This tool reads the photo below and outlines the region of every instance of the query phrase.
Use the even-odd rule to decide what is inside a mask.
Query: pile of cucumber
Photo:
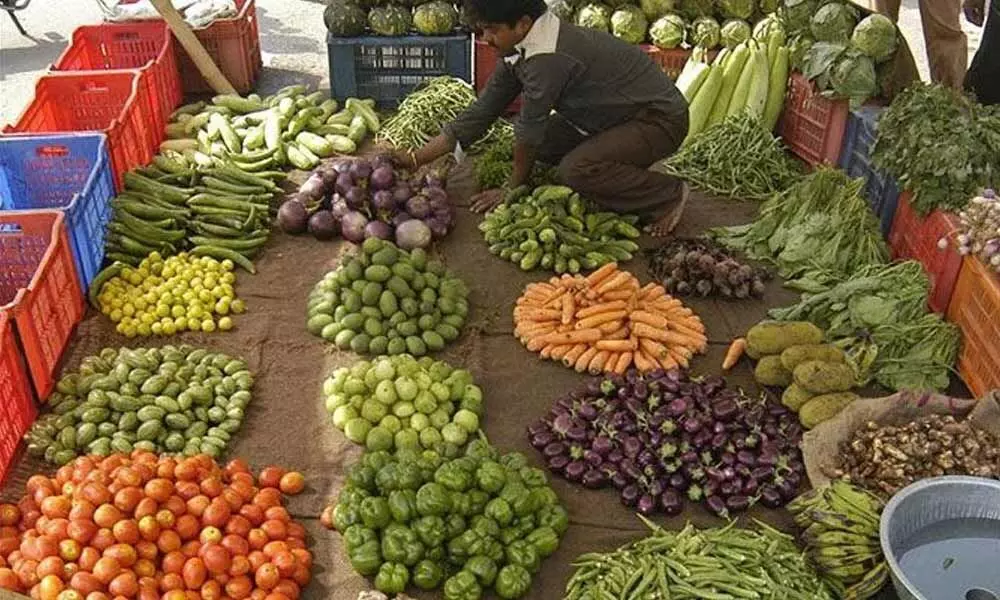
[[[438,261],[429,258],[423,249],[418,248],[408,252],[387,241],[369,237],[361,246],[361,250],[323,278],[310,293],[307,310],[307,328],[311,333],[336,344],[338,348],[371,355],[397,355],[408,353],[418,357],[438,350],[458,338],[469,308],[467,286]]]
[[[184,168],[228,165],[253,173],[289,166],[308,171],[319,165],[321,159],[335,155],[354,154],[363,140],[380,129],[381,123],[375,109],[375,100],[350,98],[339,112],[337,100],[326,98],[324,92],[309,93],[305,85],[289,86],[266,98],[254,94],[244,97],[233,95],[214,96],[210,103],[199,102],[183,106],[174,112],[166,131],[168,139],[160,146],[161,154],[153,163],[159,168],[167,169],[179,164]]]
[[[597,212],[570,187],[556,185],[543,185],[532,190],[526,185],[509,191],[504,203],[487,215],[479,227],[490,247],[490,252],[516,264],[525,272],[540,268],[562,274],[595,269],[607,263],[630,260],[639,247],[633,240],[640,236],[637,217],[609,212]]]
[[[191,347],[166,345],[161,348],[105,348],[99,354],[83,359],[77,372],[64,376],[46,402],[52,411],[40,417],[25,436],[28,452],[61,466],[82,454],[105,456],[113,452],[129,453],[136,449],[154,452],[182,453],[187,456],[207,454],[217,459],[226,448],[231,437],[240,427],[250,400],[253,377],[244,361],[221,354]]]

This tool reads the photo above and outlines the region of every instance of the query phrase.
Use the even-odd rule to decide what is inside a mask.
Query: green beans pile
[[[725,118],[723,122],[712,126],[691,138],[681,150],[658,165],[656,169],[681,178],[701,189],[716,194],[742,200],[763,200],[789,187],[800,174],[793,160],[786,154],[780,141],[764,128],[756,118],[747,113],[742,113]]]
[[[825,600],[837,597],[827,581],[822,580],[808,564],[791,537],[757,521],[757,530],[738,528],[734,522],[724,527],[700,530],[689,524],[681,531],[668,531],[641,517],[653,534],[608,554],[588,553],[580,556],[575,562],[576,571],[567,584],[564,600],[598,600],[606,598],[664,598],[672,600],[720,600],[736,598],[785,598]]]
[[[376,135],[376,142],[383,143],[402,149],[417,149],[441,133],[443,125],[453,120],[476,101],[475,91],[469,83],[450,76],[444,76],[430,80],[422,87],[409,94],[400,105],[397,113],[386,122]],[[513,138],[513,128],[510,123],[500,120],[493,125],[484,137],[470,149],[474,152],[488,144],[507,138]]]

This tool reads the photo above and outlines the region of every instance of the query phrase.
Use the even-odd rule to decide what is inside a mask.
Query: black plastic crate
[[[894,178],[876,169],[871,163],[870,152],[875,140],[878,120],[885,109],[879,106],[863,106],[850,112],[843,146],[838,165],[852,177],[864,177],[866,181],[864,193],[880,222],[880,228],[884,237],[888,237],[897,208],[900,191],[898,184]]]
[[[372,98],[380,108],[396,107],[412,90],[425,81],[447,74],[472,83],[471,34],[436,37],[417,36],[340,38],[328,34],[327,41],[332,97],[342,100],[349,97]]]

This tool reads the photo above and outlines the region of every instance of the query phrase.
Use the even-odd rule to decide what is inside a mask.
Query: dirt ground
[[[356,361],[355,355],[339,352],[305,330],[305,302],[308,292],[324,273],[336,267],[346,244],[317,242],[309,237],[290,237],[276,231],[257,264],[257,276],[239,275],[237,294],[248,302],[249,312],[237,318],[235,330],[227,333],[187,334],[170,339],[169,343],[185,342],[244,357],[256,375],[254,395],[241,431],[236,434],[227,456],[246,458],[256,469],[273,463],[304,472],[308,485],[306,492],[290,500],[289,511],[308,526],[315,559],[314,580],[303,593],[306,599],[354,600],[369,584],[349,567],[339,535],[319,526],[318,515],[339,490],[347,467],[357,461],[361,451],[329,423],[323,405],[321,382],[334,368]],[[455,231],[436,248],[442,259],[472,288],[470,320],[461,338],[439,357],[471,370],[486,396],[485,430],[491,442],[504,451],[521,451],[538,465],[543,464],[527,442],[525,427],[561,395],[585,382],[581,375],[528,353],[512,335],[511,310],[525,284],[548,275],[539,272],[527,274],[489,254],[476,227],[480,217],[461,207]],[[607,551],[641,535],[644,528],[631,512],[620,505],[615,490],[584,491],[556,478],[552,485],[569,510],[572,524],[557,553],[546,560],[527,597],[538,600],[560,598],[574,557],[586,551]],[[773,280],[763,299],[739,301],[693,299],[686,301],[704,320],[711,342],[709,353],[694,360],[692,368],[696,374],[717,373],[728,341],[765,316],[767,307],[790,304],[796,297]],[[694,195],[677,234],[693,236],[712,226],[744,223],[753,219],[757,205],[700,197]],[[64,364],[72,371],[83,358],[105,347],[161,345],[169,341],[160,339],[127,340],[115,334],[109,320],[91,311],[83,322]],[[28,474],[48,469],[37,461],[23,459],[2,492],[9,498],[21,492]],[[471,175],[462,167],[452,171],[448,191],[458,205],[465,207],[471,194]],[[654,519],[676,529],[688,520],[705,526],[720,523],[700,507],[690,507],[681,517]],[[754,393],[759,392],[744,361],[727,378],[729,383]],[[754,509],[750,514],[785,528],[790,524],[786,513]],[[644,259],[637,258],[624,266],[645,281],[649,279]]]

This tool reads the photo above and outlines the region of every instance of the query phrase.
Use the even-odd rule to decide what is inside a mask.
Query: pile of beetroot
[[[329,240],[339,235],[349,242],[360,243],[370,237],[388,240],[405,249],[426,248],[433,240],[445,237],[453,226],[454,210],[448,200],[442,178],[433,172],[418,178],[395,168],[387,156],[377,156],[372,159],[339,160],[315,170],[292,198],[283,203],[278,212],[278,224],[285,233],[298,234],[308,231],[320,240]]]
[[[601,488],[611,484],[620,491],[622,503],[648,515],[660,511],[672,516],[682,512],[685,499],[702,503],[719,517],[742,511],[757,503],[774,509],[794,498],[805,471],[798,445],[803,431],[795,414],[783,406],[727,388],[721,377],[692,378],[680,370],[656,371],[643,375],[631,369],[625,376],[614,375],[593,380],[586,387],[556,402],[545,417],[527,428],[531,444],[543,454],[550,470],[589,488]]]

